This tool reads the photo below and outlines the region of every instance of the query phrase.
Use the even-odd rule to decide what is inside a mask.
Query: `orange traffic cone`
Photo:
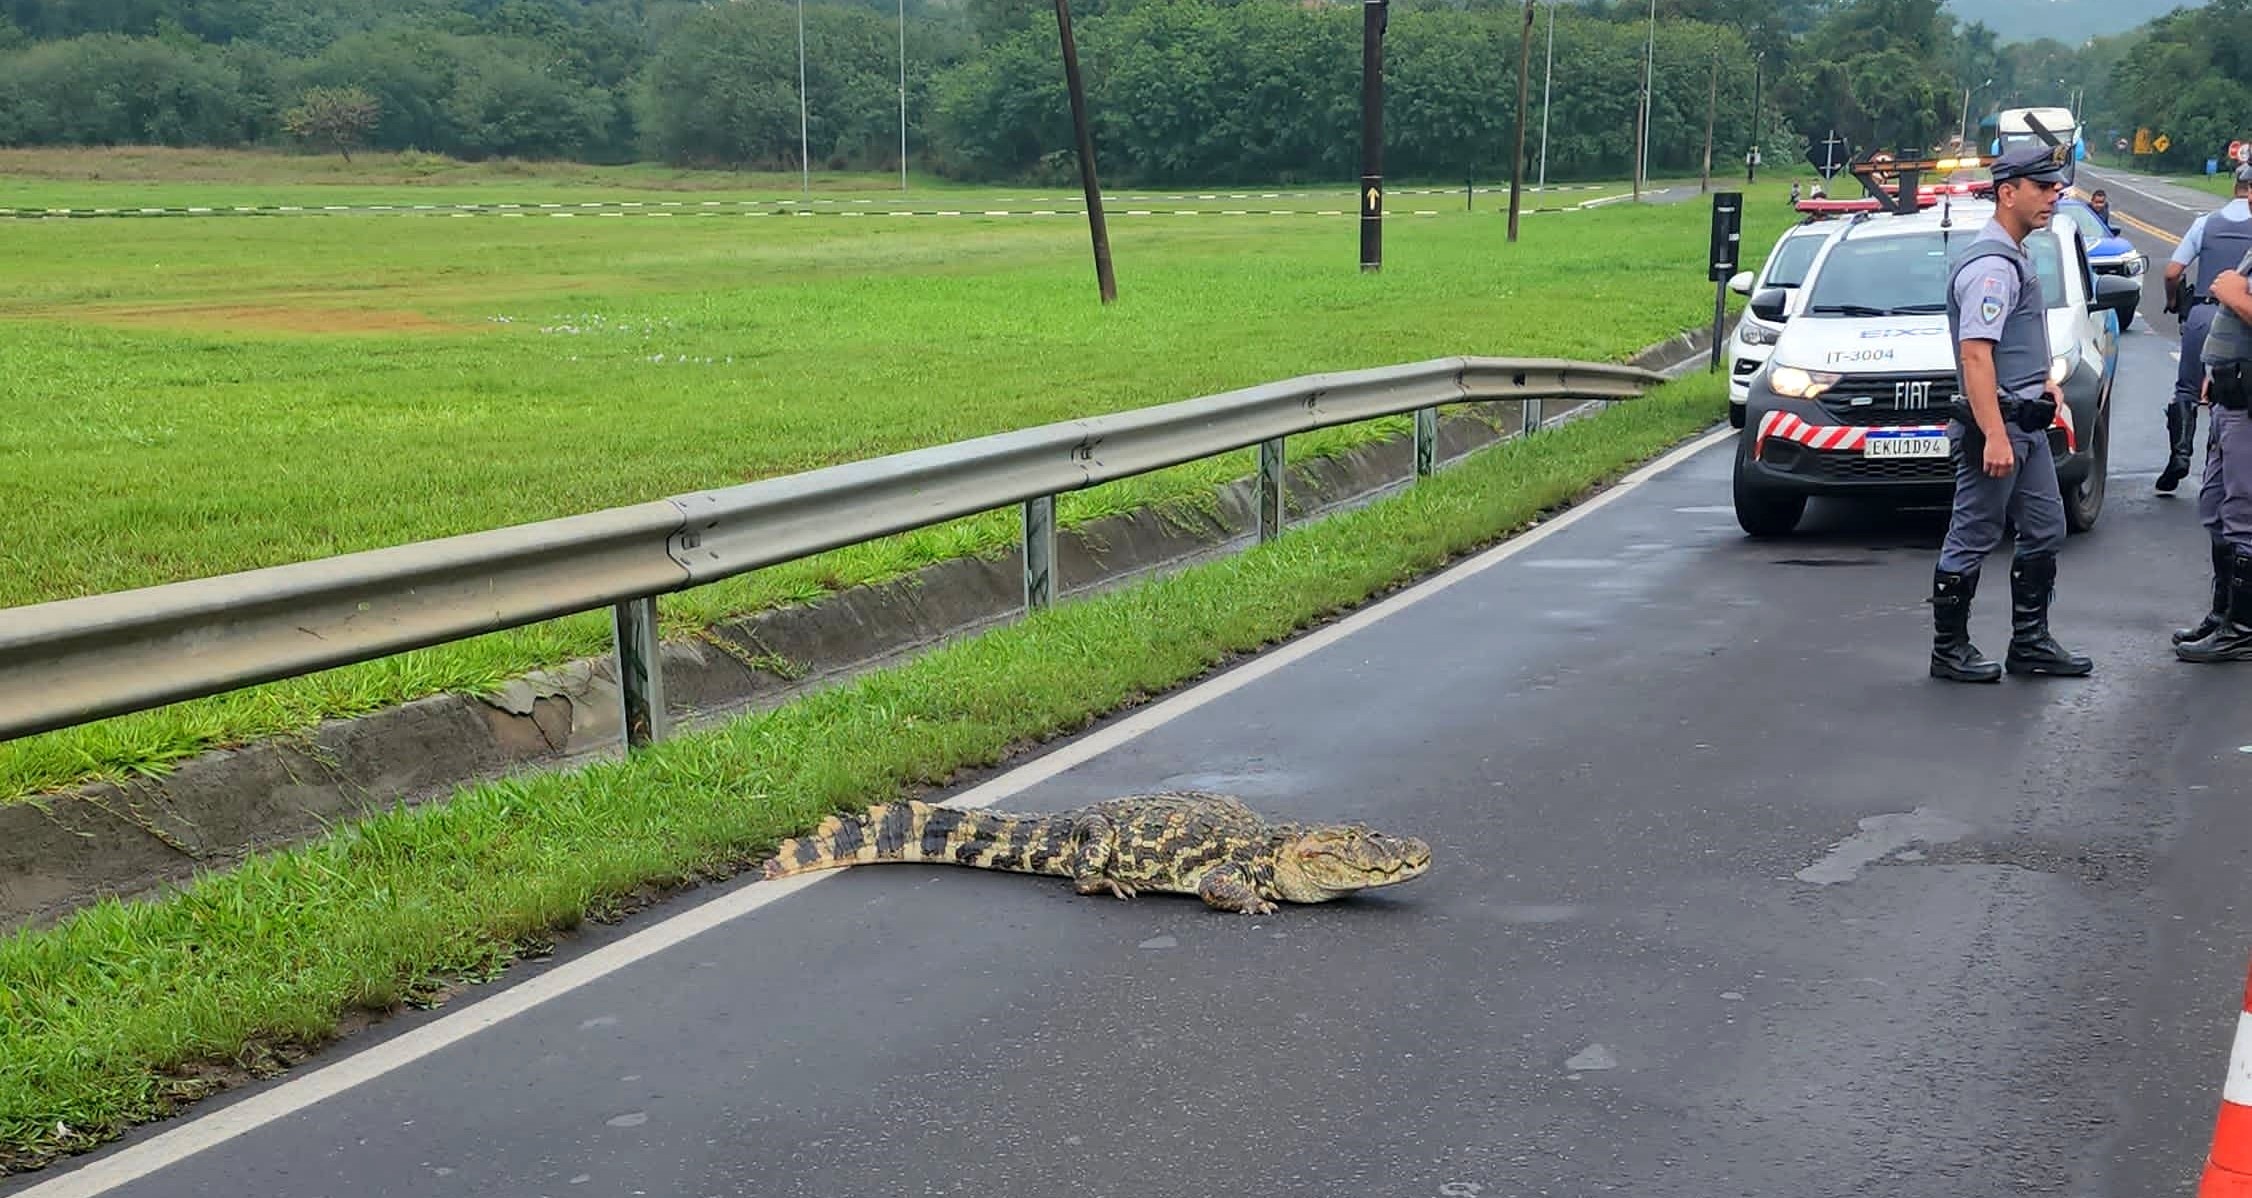
[[[2252,974],[2248,974],[2246,990],[2240,1009],[2217,1124],[2206,1165],[2197,1192],[2197,1198],[2252,1198]]]

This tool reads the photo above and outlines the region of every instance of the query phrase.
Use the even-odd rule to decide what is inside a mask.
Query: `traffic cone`
[[[2215,1132],[2196,1198],[2252,1198],[2252,973],[2248,973],[2246,989],[2234,1038]]]

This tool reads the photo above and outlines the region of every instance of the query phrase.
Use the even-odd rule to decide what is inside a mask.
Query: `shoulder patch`
[[[1991,323],[1999,319],[2001,315],[2001,306],[1999,298],[1993,295],[1983,296],[1980,303],[1980,317],[1982,321]]]

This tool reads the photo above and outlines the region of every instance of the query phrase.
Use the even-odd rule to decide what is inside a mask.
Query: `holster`
[[[2234,411],[2245,411],[2252,400],[2252,384],[2248,384],[2245,362],[2233,362],[2210,366],[2208,396],[2215,405]]]
[[[2026,432],[2042,432],[2051,427],[2056,417],[2056,402],[2045,395],[2030,399],[2002,399],[1999,405],[2004,422]],[[1973,452],[1983,451],[1984,436],[1967,397],[1958,395],[1949,402],[1948,415],[1965,426],[1965,446]]]

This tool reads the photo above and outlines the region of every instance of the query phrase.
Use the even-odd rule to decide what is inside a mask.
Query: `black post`
[[[1737,270],[1740,259],[1740,241],[1742,193],[1721,192],[1714,194],[1708,255],[1708,280],[1715,284],[1715,303],[1708,373],[1717,370],[1721,355],[1721,332],[1725,317],[1726,280]]]
[[[1521,185],[1525,154],[1525,133],[1528,113],[1529,51],[1530,35],[1534,19],[1533,0],[1525,0],[1520,41],[1519,87],[1517,100],[1516,139],[1512,169],[1507,240],[1512,243],[1518,240]]]
[[[1115,300],[1116,291],[1092,143],[1067,0],[1055,0],[1069,98],[1074,122],[1078,156],[1086,201],[1101,302],[1107,305]]]
[[[1364,0],[1364,65],[1362,99],[1362,172],[1359,193],[1361,209],[1361,265],[1363,272],[1376,272],[1381,268],[1382,170],[1382,42],[1388,11],[1388,0]]]

